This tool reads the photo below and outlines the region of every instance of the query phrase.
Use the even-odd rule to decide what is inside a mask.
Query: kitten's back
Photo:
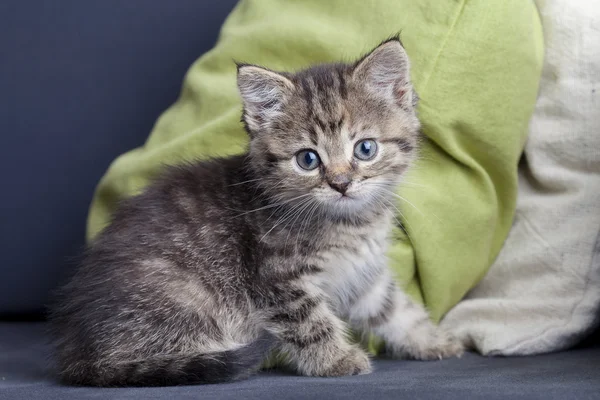
[[[236,277],[247,275],[240,273],[244,233],[247,229],[244,218],[231,218],[241,213],[239,207],[249,207],[252,196],[242,188],[232,189],[245,178],[244,156],[195,163],[170,168],[141,194],[126,200],[121,204],[111,224],[91,244],[80,267],[69,283],[57,293],[50,320],[57,351],[59,375],[68,384],[104,386],[150,386],[222,382],[240,379],[257,369],[276,342],[271,335],[253,324],[252,314],[235,288],[245,283],[234,283]],[[231,281],[229,287],[222,282],[228,277]]]

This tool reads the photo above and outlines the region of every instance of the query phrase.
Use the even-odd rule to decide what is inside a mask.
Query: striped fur
[[[248,154],[170,168],[141,194],[121,203],[111,224],[91,243],[81,265],[68,284],[58,292],[51,319],[60,379],[71,384],[107,386],[187,384],[230,381],[243,378],[259,368],[269,351],[280,351],[301,375],[334,376],[368,373],[371,368],[366,352],[346,339],[348,326],[382,336],[393,356],[428,359],[459,354],[461,346],[431,323],[424,308],[411,302],[396,285],[386,265],[385,254],[395,206],[394,190],[413,161],[418,144],[419,124],[414,108],[416,97],[410,83],[408,58],[398,39],[391,39],[354,64],[319,65],[296,73],[280,73],[249,65],[238,65],[238,83],[244,103],[244,122],[251,139]],[[378,149],[373,159],[365,161],[354,156],[355,145],[363,139],[375,140]],[[295,156],[307,148],[317,153],[322,163],[312,171],[302,170]]]

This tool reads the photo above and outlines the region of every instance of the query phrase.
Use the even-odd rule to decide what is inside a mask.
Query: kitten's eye
[[[298,164],[302,169],[307,170],[313,170],[319,166],[320,162],[319,156],[316,152],[309,150],[304,150],[297,153],[296,158]]]
[[[354,154],[358,159],[366,161],[374,158],[377,153],[377,144],[374,140],[370,139],[366,139],[361,141],[357,143],[354,150]]]

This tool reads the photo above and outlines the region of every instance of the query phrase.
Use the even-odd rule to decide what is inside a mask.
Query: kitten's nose
[[[345,194],[346,191],[351,182],[351,179],[349,175],[345,174],[341,174],[333,177],[328,181],[329,185],[334,189],[339,192],[343,194]]]

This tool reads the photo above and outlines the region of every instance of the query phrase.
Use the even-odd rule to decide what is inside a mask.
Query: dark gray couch
[[[432,362],[377,361],[372,375],[334,379],[296,377],[278,373],[264,373],[249,380],[233,384],[189,387],[117,389],[72,388],[58,385],[53,376],[46,343],[42,311],[50,290],[62,281],[72,266],[71,258],[82,247],[86,213],[96,183],[114,156],[142,144],[158,115],[176,99],[184,73],[193,60],[213,45],[223,20],[234,4],[235,0],[54,0],[2,0],[0,4],[0,129],[1,136],[0,257],[0,399],[173,398],[221,399],[230,397],[256,399],[285,398],[485,398],[600,399],[600,348],[591,340],[581,348],[557,354],[522,358],[483,358],[470,353],[463,358]]]

